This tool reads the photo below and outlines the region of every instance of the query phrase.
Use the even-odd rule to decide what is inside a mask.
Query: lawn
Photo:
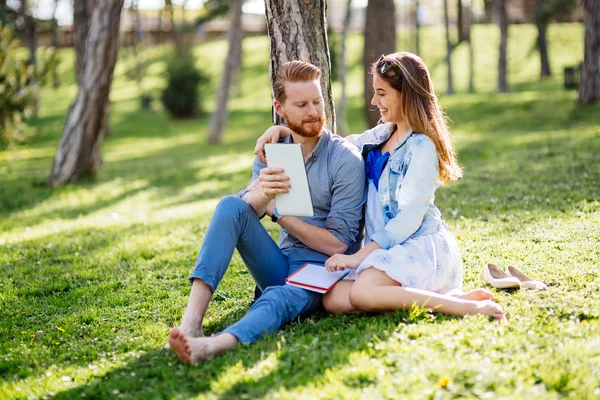
[[[538,54],[529,52],[536,38],[533,26],[512,26],[509,41],[509,77],[513,93],[494,95],[498,32],[494,27],[478,26],[475,34],[477,94],[467,94],[466,48],[461,44],[454,56],[457,95],[444,95],[443,31],[424,30],[424,58],[431,67],[441,103],[451,119],[465,178],[438,191],[436,203],[461,246],[466,290],[484,286],[482,267],[487,262],[515,266],[550,285],[546,292],[492,290],[507,312],[508,322],[502,325],[480,316],[460,318],[432,315],[416,308],[393,315],[328,315],[322,312],[308,319],[293,322],[251,346],[243,346],[200,366],[181,365],[175,355],[163,349],[169,328],[179,323],[189,292],[188,277],[218,198],[243,188],[249,179],[254,139],[270,125],[270,84],[268,74],[268,41],[263,36],[244,41],[244,71],[231,107],[223,145],[206,144],[208,118],[172,122],[156,102],[152,112],[138,111],[138,87],[125,76],[131,57],[127,48],[122,51],[111,95],[111,129],[103,145],[104,162],[97,180],[55,189],[44,186],[70,103],[75,95],[71,52],[62,52],[61,88],[43,90],[40,117],[28,121],[28,143],[0,153],[0,398],[200,398],[204,399],[283,398],[447,399],[451,398],[600,399],[600,105],[578,110],[575,105],[577,93],[561,89],[562,67],[578,63],[583,57],[583,29],[579,25],[551,25],[549,33],[552,78],[540,82]],[[216,333],[246,313],[252,298],[253,282],[237,253],[209,308],[204,325],[205,333]],[[361,37],[352,36],[348,123],[355,133],[366,128],[361,109]],[[224,41],[197,46],[198,63],[214,80],[203,89],[206,110],[212,110],[214,92],[226,47]],[[164,82],[165,48],[150,49],[155,59],[143,84],[157,97]],[[263,222],[275,238],[274,223]]]

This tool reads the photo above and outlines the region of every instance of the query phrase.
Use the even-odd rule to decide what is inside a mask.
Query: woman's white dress
[[[382,249],[374,251],[361,263],[353,277],[355,277],[367,268],[373,267],[385,272],[388,276],[405,287],[421,289],[444,294],[458,294],[462,292],[462,282],[463,276],[461,259],[458,244],[453,235],[443,228],[435,233],[411,237],[402,243],[387,250]],[[365,246],[369,241],[370,237],[385,226],[382,205],[373,182],[369,181],[368,195],[366,215],[366,237]]]

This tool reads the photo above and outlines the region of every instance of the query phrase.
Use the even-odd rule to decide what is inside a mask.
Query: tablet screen
[[[283,216],[305,216],[312,217],[314,214],[306,172],[305,165],[300,144],[265,144],[265,152],[268,166],[282,168],[285,175],[289,176],[291,187],[288,193],[277,194],[275,198],[276,206],[279,213]]]

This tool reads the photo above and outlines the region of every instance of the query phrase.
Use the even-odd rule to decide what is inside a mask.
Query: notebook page
[[[312,264],[308,264],[303,268],[292,276],[289,281],[301,283],[306,285],[327,288],[348,274],[348,271],[342,271],[328,272],[324,267]]]

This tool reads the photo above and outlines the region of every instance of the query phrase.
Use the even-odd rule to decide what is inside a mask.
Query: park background
[[[466,290],[483,286],[483,264],[514,265],[550,286],[549,291],[495,291],[496,298],[507,312],[508,324],[497,324],[483,317],[454,318],[431,314],[416,308],[389,316],[320,314],[290,324],[253,345],[240,347],[200,366],[182,366],[174,354],[163,349],[169,328],[178,324],[189,293],[188,276],[217,201],[222,196],[235,193],[249,182],[255,140],[271,123],[271,83],[269,75],[269,38],[263,33],[248,33],[242,43],[241,69],[231,88],[226,123],[218,144],[208,140],[209,127],[228,50],[226,29],[214,37],[191,22],[203,15],[202,3],[182,13],[181,2],[174,2],[174,22],[188,27],[190,57],[204,78],[198,86],[201,105],[194,116],[173,119],[160,100],[169,80],[168,67],[175,57],[168,10],[164,10],[165,33],[159,44],[130,33],[131,43],[120,48],[110,95],[110,125],[101,147],[103,161],[95,177],[56,187],[46,185],[69,111],[77,93],[75,51],[67,44],[58,46],[56,67],[32,93],[39,95],[37,116],[29,108],[19,132],[0,154],[0,398],[8,398],[382,398],[600,398],[600,270],[600,104],[579,105],[579,91],[564,89],[564,67],[578,68],[584,57],[584,29],[580,4],[564,22],[550,21],[547,27],[548,54],[552,75],[541,79],[536,25],[513,14],[507,40],[507,93],[497,93],[500,30],[494,20],[486,21],[484,3],[472,2],[480,20],[470,28],[474,58],[474,92],[469,91],[469,48],[456,34],[456,2],[449,1],[454,94],[448,94],[446,44],[441,1],[420,1],[430,8],[420,31],[420,54],[430,67],[440,102],[450,119],[465,178],[438,191],[436,202],[461,247]],[[203,327],[211,335],[243,316],[253,298],[253,282],[237,253],[209,308]],[[364,110],[363,33],[358,22],[350,27],[347,40],[346,119],[351,134],[368,128]],[[409,2],[396,2],[397,50],[416,51]],[[37,50],[39,62],[53,59],[42,43]],[[209,21],[218,26],[229,21],[226,13]],[[263,223],[275,239],[279,229],[267,220]],[[333,81],[334,100],[341,96],[341,83]],[[140,8],[140,14],[155,17],[160,10]],[[149,109],[141,109],[142,95],[152,98]],[[6,10],[18,10],[18,1],[7,1]],[[28,58],[25,45],[14,53],[24,59]],[[366,2],[355,1],[356,14],[362,12]],[[346,2],[330,2],[330,7],[343,9]],[[35,19],[39,10],[34,3],[28,11]],[[131,2],[126,2],[123,14],[131,13]]]

